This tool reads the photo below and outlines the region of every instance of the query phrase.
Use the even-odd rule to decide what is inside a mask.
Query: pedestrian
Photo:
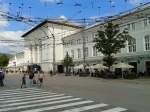
[[[43,84],[43,80],[45,77],[44,72],[42,71],[41,70],[38,74],[39,85],[41,88]]]
[[[4,82],[3,82],[5,77],[5,73],[2,71],[2,67],[0,70],[0,86],[4,86]]]
[[[33,83],[34,73],[31,71],[28,72],[29,76],[29,87],[32,87]]]
[[[23,74],[21,87],[22,89],[23,87],[26,88],[26,74]]]
[[[50,76],[54,75],[53,74],[52,70],[50,70]]]

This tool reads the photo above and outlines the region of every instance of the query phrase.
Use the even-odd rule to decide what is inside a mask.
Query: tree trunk
[[[66,74],[64,75],[68,75],[68,66],[66,66]]]

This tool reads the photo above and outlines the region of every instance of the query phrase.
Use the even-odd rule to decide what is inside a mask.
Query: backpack
[[[3,80],[4,78],[4,73],[0,71],[0,80]]]
[[[33,79],[34,75],[34,73],[30,73],[29,75],[29,79]]]

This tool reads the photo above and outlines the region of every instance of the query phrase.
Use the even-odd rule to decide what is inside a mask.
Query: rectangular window
[[[148,22],[150,26],[150,17],[148,17]]]
[[[132,30],[135,30],[135,23],[132,23],[131,26],[132,26]]]
[[[77,42],[77,44],[81,44],[81,39],[78,39]]]
[[[81,58],[81,50],[79,49],[77,49],[78,54],[78,58]]]
[[[148,35],[149,36],[145,36],[145,49],[146,51],[150,50],[150,36]]]
[[[97,56],[98,55],[96,47],[93,47],[93,56]]]
[[[145,28],[148,24],[147,23],[147,19],[144,19],[144,26]]]
[[[85,57],[88,57],[89,53],[88,52],[88,47],[85,47],[85,52],[84,50],[85,54]]]
[[[130,24],[127,24],[127,29],[130,30]]]
[[[92,36],[92,43],[97,36],[97,33],[93,33]]]
[[[71,42],[71,45],[73,45],[73,40],[69,41]]]
[[[88,37],[85,37],[85,42],[88,43],[89,39],[88,41]]]
[[[71,50],[71,57],[74,58],[74,50]]]
[[[136,52],[136,40],[134,39],[129,39],[128,42],[128,48],[129,52]]]

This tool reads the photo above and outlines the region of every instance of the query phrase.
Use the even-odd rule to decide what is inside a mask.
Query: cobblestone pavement
[[[70,111],[66,111],[64,112],[81,112],[78,110],[83,110],[87,112],[119,112],[123,111],[132,112],[149,112],[150,97],[149,96],[150,92],[150,88],[149,83],[147,83],[148,79],[146,79],[146,83],[144,82],[141,83],[140,80],[133,80],[133,82],[126,80],[127,81],[121,80],[108,80],[97,78],[86,77],[70,76],[65,76],[62,74],[61,74],[51,77],[48,75],[45,76],[44,84],[41,91],[37,90],[33,90],[35,91],[39,91],[40,92],[35,95],[35,94],[28,95],[27,97],[31,97],[36,98],[39,94],[42,98],[44,93],[41,92],[48,92],[48,94],[55,93],[59,95],[64,94],[64,96],[64,97],[68,96],[72,96],[70,98],[66,99],[59,99],[58,102],[62,100],[68,101],[68,103],[62,103],[55,105],[53,104],[49,106],[49,104],[43,104],[44,103],[51,103],[43,100],[49,100],[49,98],[43,98],[38,100],[40,100],[39,107],[44,109],[44,111],[49,111],[46,109],[51,109],[50,107],[54,108],[54,106],[62,105],[65,104],[69,107],[64,107],[52,110],[52,112],[64,111],[65,110],[70,110]],[[6,79],[5,82],[5,87],[1,87],[0,90],[2,92],[6,91],[10,91],[12,90],[14,94],[16,88],[17,89],[20,88],[21,82],[21,75],[19,74],[9,74]],[[69,105],[75,102],[81,102],[84,101],[93,101],[88,103],[82,104],[78,104],[73,106],[69,106],[67,105]],[[82,99],[82,101],[71,101],[68,99],[73,99],[76,98]],[[9,100],[5,99],[2,99],[7,102],[6,103],[6,104],[4,102],[0,105],[6,105],[8,105],[7,104]],[[30,99],[29,101],[25,101],[30,104],[30,100],[32,101],[33,105],[35,105],[35,101]],[[11,104],[15,105],[19,104],[16,102],[12,103],[11,101]],[[108,105],[101,108],[101,104]],[[30,107],[26,110],[32,110],[36,108],[30,108]],[[19,105],[18,109],[19,108],[26,105],[22,104],[24,105]],[[43,105],[45,106],[40,106],[41,102]],[[24,97],[22,96],[17,96],[17,98],[20,97]],[[13,98],[10,101],[16,99],[12,97]],[[27,90],[23,90],[20,92],[22,92]],[[104,110],[110,110],[108,111],[102,111]],[[70,109],[75,109],[73,110],[72,111]],[[35,86],[33,87],[37,87],[39,86]],[[59,97],[63,97],[63,96],[59,96]],[[0,107],[0,109],[4,109],[2,108]],[[23,110],[24,112],[24,109],[20,109]],[[1,95],[0,98],[2,98]],[[13,112],[12,109],[11,112]],[[15,109],[14,112],[16,112]],[[34,91],[29,91],[32,92]],[[85,109],[90,109],[88,110]]]

